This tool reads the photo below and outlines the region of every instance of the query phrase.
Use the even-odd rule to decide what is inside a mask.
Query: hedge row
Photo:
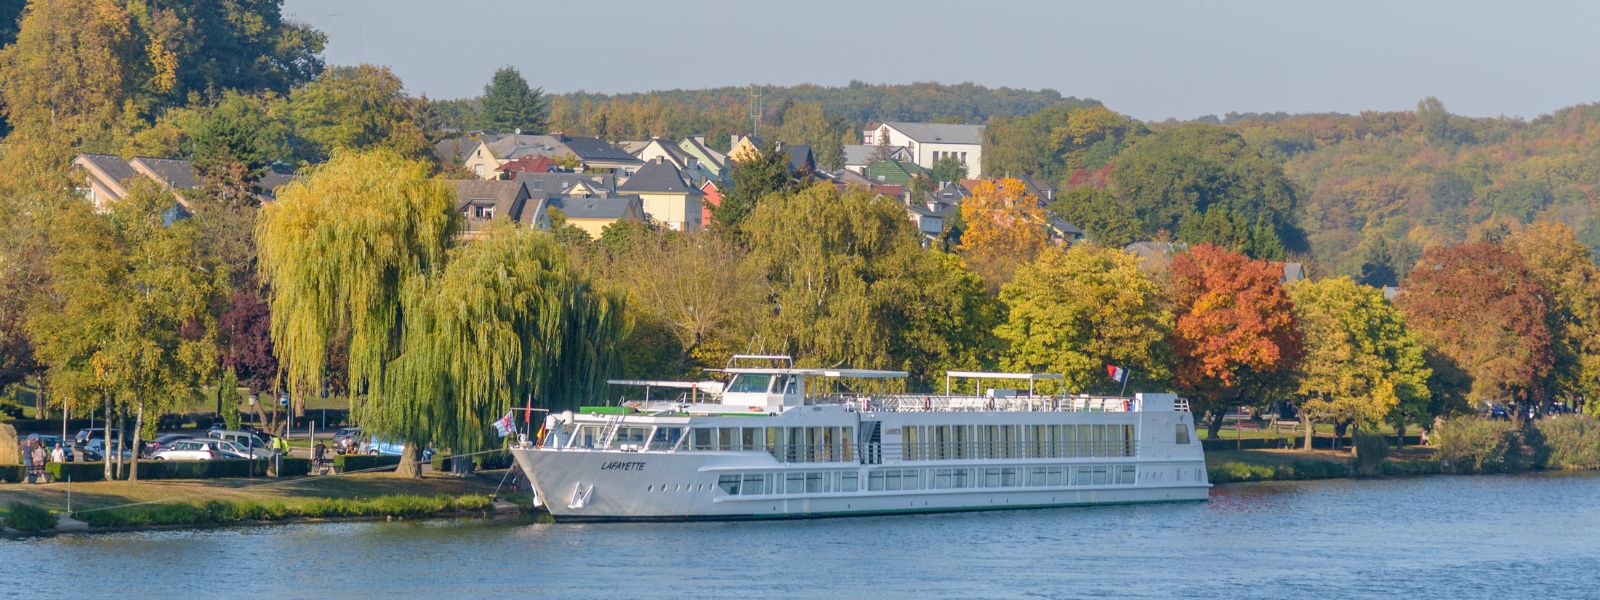
[[[376,456],[360,454],[334,455],[333,463],[336,470],[341,473],[371,469],[377,469],[385,467],[397,467],[400,461],[400,456]]]
[[[25,476],[25,468],[20,465],[0,465],[0,482],[15,483],[19,483],[23,481]]]
[[[291,518],[380,517],[419,517],[448,512],[471,511],[480,512],[490,510],[494,503],[488,496],[478,495],[433,497],[398,495],[365,499],[331,498],[290,505],[279,502],[262,503],[254,502],[213,501],[148,505],[82,513],[77,515],[92,527],[131,527],[161,525],[201,525],[234,523],[242,521],[270,521]]]
[[[205,461],[139,461],[138,466],[139,479],[191,479],[263,476],[267,474],[267,461],[257,461],[252,471],[251,461],[244,459],[228,459]],[[104,464],[97,462],[77,462],[73,463],[49,463],[45,469],[53,481],[65,481],[70,475],[72,482],[101,481],[104,475]]]
[[[311,470],[311,459],[307,458],[280,457],[275,463],[271,465],[272,469],[271,474],[277,477],[294,477],[303,476],[309,474]]]
[[[1214,484],[1250,481],[1281,480],[1304,480],[1338,478],[1350,476],[1350,469],[1347,463],[1316,460],[1303,460],[1277,465],[1259,465],[1236,462],[1228,462],[1208,469],[1208,479]]]

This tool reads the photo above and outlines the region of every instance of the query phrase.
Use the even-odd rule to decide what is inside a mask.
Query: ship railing
[[[766,451],[781,463],[817,463],[852,462],[866,450],[870,450],[892,460],[907,461],[1064,459],[1087,458],[1129,458],[1137,456],[1138,446],[1135,440],[1071,442],[1033,441],[999,443],[979,442],[949,443],[885,443],[864,449],[857,444],[787,445],[764,447],[694,447],[698,451]]]
[[[974,396],[831,394],[807,397],[806,405],[842,405],[866,412],[1127,412],[1139,410],[1135,398],[1088,396],[1024,396],[1002,397]]]

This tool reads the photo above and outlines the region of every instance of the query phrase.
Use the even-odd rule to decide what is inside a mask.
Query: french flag
[[[1125,383],[1129,372],[1126,369],[1112,365],[1106,365],[1106,369],[1110,378],[1119,383]]]

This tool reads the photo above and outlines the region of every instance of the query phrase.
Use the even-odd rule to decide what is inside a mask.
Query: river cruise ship
[[[598,521],[793,518],[1206,500],[1209,488],[1202,451],[1186,401],[1171,394],[1137,394],[1131,397],[1034,395],[1034,382],[1060,375],[950,372],[944,396],[839,392],[841,382],[906,377],[903,371],[794,368],[785,357],[738,357],[780,360],[779,366],[726,368],[727,382],[611,382],[647,386],[644,401],[548,415],[533,440],[523,436],[512,452],[540,501],[557,521]],[[955,380],[974,379],[975,394],[958,396],[948,389]],[[681,395],[671,400],[649,400],[651,388],[668,388]],[[984,389],[982,382],[1007,381],[1021,389]]]

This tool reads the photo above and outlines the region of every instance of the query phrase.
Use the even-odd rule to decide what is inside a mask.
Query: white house
[[[911,155],[915,164],[930,169],[936,161],[946,157],[955,157],[967,166],[967,179],[977,179],[982,177],[982,125],[891,122],[885,122],[863,132],[863,145],[877,145],[880,139],[887,135],[889,145],[904,147]]]

